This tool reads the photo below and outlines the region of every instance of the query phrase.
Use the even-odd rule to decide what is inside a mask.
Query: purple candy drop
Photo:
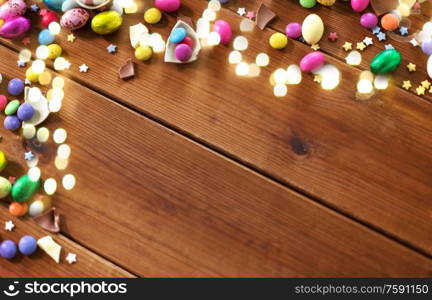
[[[301,36],[302,28],[301,24],[297,23],[289,23],[286,27],[285,31],[287,36],[288,37],[294,39],[298,38]]]
[[[179,61],[184,62],[188,61],[191,58],[192,54],[192,50],[188,45],[184,44],[180,44],[176,46],[175,51],[175,56]]]
[[[17,129],[21,126],[21,122],[18,118],[18,117],[14,115],[9,115],[11,116],[7,116],[4,120],[4,127],[8,130],[13,131]]]

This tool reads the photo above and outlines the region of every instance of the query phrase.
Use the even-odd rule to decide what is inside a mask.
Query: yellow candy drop
[[[48,58],[51,59],[55,59],[60,56],[61,56],[62,52],[62,48],[57,44],[51,44],[47,46],[49,50]]]
[[[5,152],[0,151],[0,171],[1,171],[6,167],[7,163],[7,159],[5,154],[3,153]]]
[[[274,33],[270,38],[269,43],[272,48],[277,49],[282,49],[286,47],[288,43],[288,39],[287,36],[281,33]]]
[[[31,67],[27,69],[26,74],[25,74],[27,79],[31,82],[37,82],[39,78],[39,74],[33,72]]]
[[[158,23],[161,19],[162,18],[162,14],[160,10],[156,8],[151,8],[147,10],[146,11],[144,14],[144,21],[150,24],[154,24]]]
[[[135,52],[135,56],[137,59],[145,61],[150,59],[152,57],[153,51],[151,47],[149,46],[140,46],[136,48]]]

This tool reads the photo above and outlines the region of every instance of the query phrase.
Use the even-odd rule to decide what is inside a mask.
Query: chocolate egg
[[[89,13],[84,9],[82,8],[73,8],[75,9],[68,10],[62,17],[60,21],[61,26],[70,30],[75,30],[81,28],[86,25],[90,17]]]
[[[22,37],[29,30],[31,26],[30,20],[24,17],[20,16],[19,16],[7,20],[0,29],[0,36],[6,38],[13,39]]]
[[[25,13],[27,8],[26,3],[22,0],[9,0],[9,1],[0,6],[0,19],[6,20],[14,17],[21,16]]]

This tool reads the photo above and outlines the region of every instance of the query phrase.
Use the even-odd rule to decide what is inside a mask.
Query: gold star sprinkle
[[[411,80],[405,80],[407,81],[403,81],[403,83],[402,87],[407,90],[409,90],[412,86],[411,82],[409,81]]]
[[[432,86],[429,90],[429,93],[432,93]]]
[[[359,44],[358,42],[356,48],[361,51],[362,51],[366,48],[366,44],[365,46],[364,42],[360,42]]]
[[[352,49],[352,43],[347,42],[346,41],[342,47],[345,51],[353,50]]]
[[[416,65],[410,62],[407,66],[406,66],[409,72],[415,72],[416,70]]]
[[[428,80],[425,80],[421,82],[422,87],[426,88],[424,89],[430,89],[428,88],[432,85],[431,84]]]
[[[416,92],[418,96],[424,95],[425,93],[425,88],[422,86],[420,86],[416,88]]]
[[[320,48],[319,44],[314,44],[310,47],[315,51],[316,51],[320,49]]]
[[[74,42],[76,38],[75,35],[71,33],[72,34],[67,35],[67,41],[73,43]]]
[[[322,76],[320,74],[316,74],[315,76],[314,74],[314,82],[321,83],[322,79]]]

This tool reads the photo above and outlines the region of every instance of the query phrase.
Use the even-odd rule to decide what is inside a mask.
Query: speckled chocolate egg
[[[61,26],[70,30],[75,30],[85,26],[88,21],[90,17],[89,13],[84,9],[82,8],[73,8],[75,9],[68,10],[61,18],[60,22]]]
[[[25,13],[27,8],[26,3],[22,0],[9,0],[9,1],[0,6],[0,19],[6,20],[17,16],[21,16]]]

